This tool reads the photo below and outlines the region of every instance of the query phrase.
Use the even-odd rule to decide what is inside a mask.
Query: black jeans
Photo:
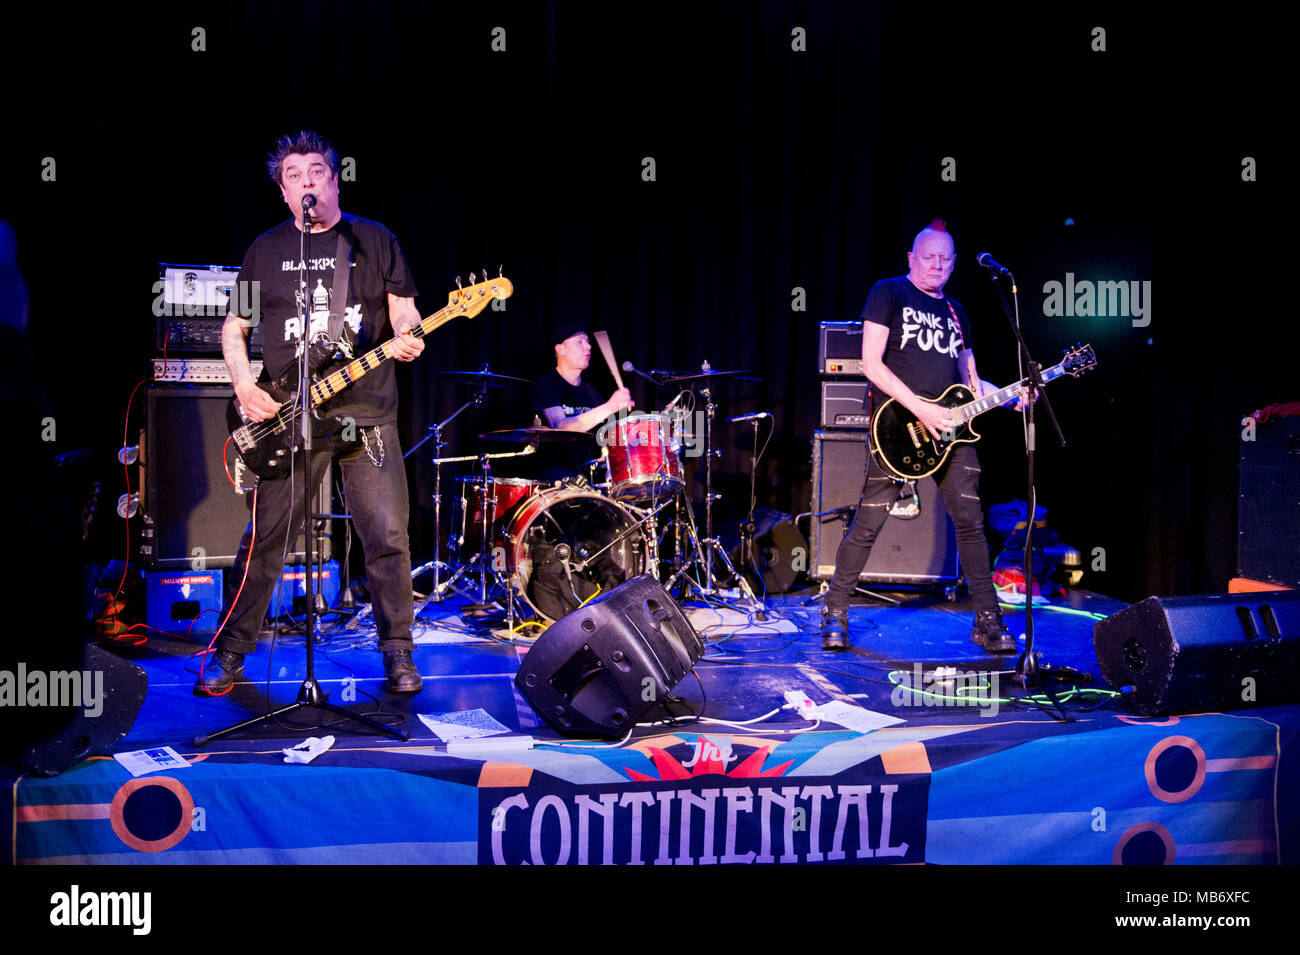
[[[978,494],[980,467],[974,446],[964,444],[955,447],[945,465],[934,475],[955,529],[958,551],[976,612],[997,609],[996,593],[992,583],[989,550],[985,534],[983,509]],[[838,611],[847,607],[874,542],[888,516],[888,509],[897,497],[897,484],[879,465],[872,454],[868,453],[865,480],[856,516],[837,551],[835,569],[825,603],[827,610]]]
[[[370,454],[378,456],[380,442],[375,439],[375,428],[364,428],[371,453],[363,448],[339,458],[345,498],[362,545],[381,651],[412,649],[413,603],[408,529],[409,505],[406,475],[396,424],[378,426],[383,450],[382,467],[375,466]],[[295,542],[303,526],[302,500],[303,476],[301,468],[290,478],[259,483],[256,501],[256,535],[250,559],[249,547],[254,524],[245,529],[234,567],[227,572],[224,585],[227,609],[240,589],[246,563],[249,568],[243,588],[219,640],[219,648],[243,654],[252,653],[283,565],[286,536]],[[314,495],[336,450],[332,447],[313,446],[311,461]]]

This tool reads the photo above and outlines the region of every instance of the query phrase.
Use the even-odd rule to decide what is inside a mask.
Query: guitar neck
[[[353,384],[366,374],[377,369],[392,356],[393,338],[313,384],[310,391],[312,408],[318,406]],[[427,317],[409,330],[413,337],[422,338],[466,310],[463,305],[454,307],[450,305]]]
[[[1029,379],[1026,378],[952,410],[964,421],[968,421],[981,414],[1001,405],[1018,396],[1021,389]],[[1063,362],[1041,372],[1042,382],[1047,383],[1067,373]]]

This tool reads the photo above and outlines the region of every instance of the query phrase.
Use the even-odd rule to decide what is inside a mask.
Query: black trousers
[[[991,564],[978,488],[980,469],[975,447],[964,444],[955,447],[944,465],[934,476],[954,525],[959,555],[976,611],[997,610],[997,600],[991,577]],[[897,496],[897,483],[876,461],[874,455],[868,453],[865,480],[855,518],[837,550],[835,569],[825,601],[826,609],[834,611],[846,609],[875,540],[888,517],[888,511]]]
[[[378,426],[383,449],[382,466],[377,466],[364,448],[339,459],[344,495],[362,545],[381,651],[412,649],[413,603],[408,529],[409,505],[406,475],[396,424]],[[255,541],[252,521],[245,530],[233,568],[226,575],[224,587],[227,607],[239,596],[219,640],[219,648],[243,654],[252,653],[283,565],[286,540],[293,543],[303,528],[303,474],[300,468],[291,478],[261,482],[257,488]],[[332,446],[313,447],[311,461],[313,498],[336,451]],[[377,457],[380,442],[374,437],[375,428],[365,428],[370,449]]]

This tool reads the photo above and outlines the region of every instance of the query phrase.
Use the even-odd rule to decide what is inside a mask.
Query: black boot
[[[244,655],[233,651],[219,650],[213,659],[209,661],[202,667],[200,678],[196,681],[193,691],[195,696],[210,697],[225,695],[236,681],[243,678],[243,665]]]
[[[1011,653],[1017,650],[1016,638],[1004,627],[1000,611],[995,609],[977,612],[970,640],[990,653]]]
[[[383,653],[385,674],[387,679],[387,689],[392,692],[403,693],[413,693],[422,690],[422,678],[413,662],[411,650],[392,650]]]
[[[821,622],[821,630],[822,650],[847,650],[851,644],[847,609],[833,610],[823,607]]]

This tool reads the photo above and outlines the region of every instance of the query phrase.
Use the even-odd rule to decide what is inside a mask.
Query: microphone
[[[636,369],[631,361],[624,361],[621,366],[623,371],[635,374],[655,385],[658,386],[659,382],[648,374]]]
[[[771,414],[766,412],[756,412],[737,416],[726,419],[727,424],[733,423],[752,422],[767,418],[772,418]]]
[[[976,260],[978,264],[996,273],[1012,276],[1010,271],[995,261],[990,254],[986,252],[982,252],[977,255]]]
[[[309,193],[302,196],[302,207],[305,211],[314,207],[317,201],[315,196]]]

